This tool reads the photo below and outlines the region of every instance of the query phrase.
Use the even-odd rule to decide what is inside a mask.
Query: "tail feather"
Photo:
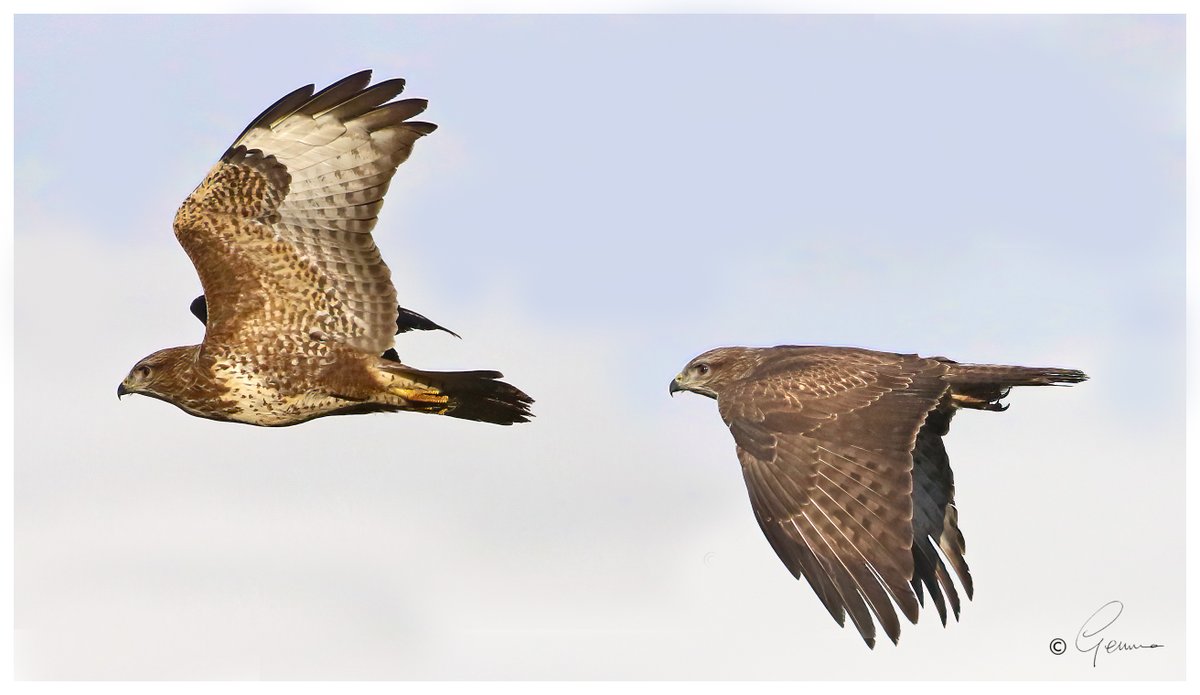
[[[990,384],[1003,387],[1020,386],[1051,385],[1066,383],[1079,383],[1088,379],[1087,375],[1079,370],[1059,368],[1046,368],[994,365],[959,364],[954,363],[946,377],[952,385],[975,385]]]
[[[503,376],[500,372],[487,370],[448,372],[423,371],[396,364],[388,364],[381,367],[387,371],[401,375],[419,384],[428,390],[420,398],[409,401],[412,408],[459,418],[505,425],[529,421],[533,416],[530,410],[533,399],[515,386],[499,380]]]
[[[945,378],[951,385],[953,399],[959,407],[987,410],[1003,410],[1008,407],[1000,403],[1013,386],[1029,386],[1062,385],[1080,383],[1090,378],[1083,372],[1075,369],[1026,367],[1017,366],[961,364],[947,361],[950,368]]]

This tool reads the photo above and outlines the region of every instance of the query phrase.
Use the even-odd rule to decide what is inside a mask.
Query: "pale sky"
[[[28,679],[768,679],[1179,678],[1184,668],[1184,23],[1181,17],[808,16],[20,17],[15,22],[16,236],[16,676]],[[509,428],[410,414],[335,417],[277,431],[199,420],[151,398],[115,399],[116,386],[136,360],[159,348],[200,341],[203,327],[186,311],[200,284],[169,229],[174,210],[248,121],[282,94],[313,81],[320,87],[362,68],[409,80],[405,95],[430,99],[425,119],[440,124],[397,173],[375,234],[404,304],[463,335],[402,335],[396,348],[405,362],[431,369],[498,369],[536,399],[534,423]],[[838,629],[805,582],[795,582],[771,550],[752,517],[731,439],[709,399],[667,396],[667,382],[691,357],[717,345],[843,344],[985,362],[1082,368],[1093,380],[1072,389],[1014,389],[1008,413],[962,413],[947,440],[976,593],[958,623],[942,629],[933,610],[870,653],[852,628]],[[1049,654],[1050,639],[1073,636],[1091,612],[1114,598],[1126,605],[1113,637],[1168,646],[1127,655]]]

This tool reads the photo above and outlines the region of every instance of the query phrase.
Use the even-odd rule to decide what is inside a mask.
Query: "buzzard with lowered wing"
[[[946,558],[969,599],[974,591],[955,509],[953,477],[942,439],[959,408],[1000,411],[1011,387],[1075,383],[1088,379],[1083,372],[1068,369],[962,364],[943,358],[929,358],[852,348],[781,346],[770,348],[727,347],[711,350],[691,360],[670,384],[670,392],[691,391],[716,399],[719,413],[732,432],[756,519],[772,548],[796,578],[804,576],[835,620],[843,626],[847,614],[869,647],[875,646],[875,617],[890,640],[897,643],[901,624],[895,608],[914,624],[928,590],[944,626],[948,606],[958,619],[960,599],[942,556]]]

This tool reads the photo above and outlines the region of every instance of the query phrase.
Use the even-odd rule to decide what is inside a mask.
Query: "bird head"
[[[692,359],[671,382],[669,390],[671,394],[681,391],[689,391],[716,399],[722,386],[745,375],[754,365],[752,349],[739,347],[724,347],[710,350]]]
[[[138,361],[118,387],[117,391],[118,399],[127,394],[140,394],[170,401],[169,392],[166,386],[173,378],[183,360],[188,359],[188,354],[194,351],[194,346],[169,348],[156,352]]]

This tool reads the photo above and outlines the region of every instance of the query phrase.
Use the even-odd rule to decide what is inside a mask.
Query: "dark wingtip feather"
[[[419,121],[405,121],[402,125],[423,135],[427,135],[435,131],[438,127],[436,124]]]
[[[945,573],[940,561],[927,538],[920,541],[914,541],[913,549],[914,565],[914,576],[910,583],[924,608],[924,588],[928,587],[928,592],[938,614],[940,621],[944,627],[947,623],[947,610],[945,598],[938,584],[939,568],[941,573]],[[949,591],[953,591],[952,585]]]
[[[280,98],[250,122],[234,141],[234,144],[238,142],[249,132],[253,129],[260,126],[267,126],[283,117],[292,113],[298,108],[310,100],[313,94],[316,85],[310,84],[299,88]]]
[[[359,82],[364,86],[369,83],[374,69],[368,68],[351,74],[334,84],[338,84],[348,82]]]
[[[348,121],[363,115],[389,101],[402,92],[405,86],[405,80],[401,78],[393,78],[378,83],[346,95],[334,104],[326,105],[324,109],[317,111],[316,115],[327,113],[343,121]]]
[[[189,307],[190,312],[203,323],[207,325],[207,312],[206,297],[202,294],[194,299],[191,303]]]
[[[367,88],[371,80],[372,70],[366,69],[355,73],[341,79],[315,93],[301,106],[297,110],[310,115],[314,115],[339,105]]]
[[[424,316],[411,310],[398,306],[397,309],[397,334],[403,333],[413,330],[441,330],[460,339],[462,338],[458,334],[436,323]]]

